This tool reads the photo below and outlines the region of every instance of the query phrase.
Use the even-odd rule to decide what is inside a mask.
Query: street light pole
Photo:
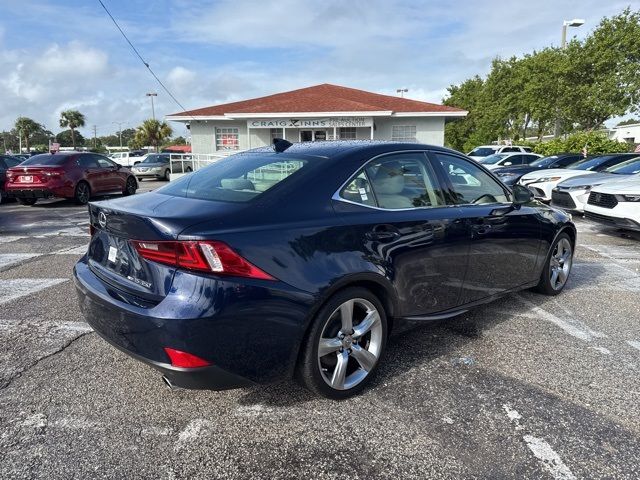
[[[563,51],[566,47],[567,27],[579,27],[585,23],[584,19],[575,18],[571,20],[567,20],[563,21],[561,40],[561,48]],[[558,117],[555,122],[554,137],[558,137],[560,135],[561,125],[561,119]]]
[[[157,93],[155,93],[151,92],[153,93],[148,93],[145,95],[151,98],[152,116],[153,120],[155,120],[154,100],[154,96],[155,98],[157,95]]]
[[[404,97],[404,93],[408,92],[408,90],[407,88],[403,88],[401,89],[397,89],[396,91],[398,94],[399,92],[402,99]]]

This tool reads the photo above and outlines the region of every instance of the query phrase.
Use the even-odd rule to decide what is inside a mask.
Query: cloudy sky
[[[261,0],[103,0],[139,51],[180,102],[190,109],[328,82],[392,95],[401,86],[409,89],[408,97],[440,103],[449,84],[460,82],[474,74],[486,74],[492,57],[517,55],[559,43],[563,19],[586,18],[584,27],[570,29],[570,36],[584,37],[603,17],[619,13],[631,1],[603,0],[476,1],[326,0],[320,2],[288,0],[269,1]],[[116,121],[132,127],[152,115],[146,92],[157,91],[156,116],[161,116],[181,110],[156,83],[125,42],[97,0],[0,0],[0,130],[9,129],[19,115],[29,116],[57,133],[59,112],[71,108],[80,110],[87,118],[86,136],[91,126],[96,125],[99,136],[117,131]]]

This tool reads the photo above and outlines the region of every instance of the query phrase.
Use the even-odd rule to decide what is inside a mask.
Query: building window
[[[344,140],[355,140],[356,138],[356,128],[354,127],[340,127],[339,130],[339,139]]]
[[[277,138],[282,139],[284,139],[284,129],[282,128],[271,128],[270,131],[270,136],[271,140],[273,140]]]
[[[239,150],[239,128],[216,128],[216,150]]]
[[[392,126],[392,136],[391,140],[401,142],[416,142],[416,126]]]

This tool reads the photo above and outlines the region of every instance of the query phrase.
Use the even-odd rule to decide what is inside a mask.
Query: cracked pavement
[[[9,203],[0,205],[0,473],[3,478],[207,478],[392,478],[601,478],[634,479],[640,478],[640,300],[640,235],[599,229],[578,218],[579,240],[573,274],[564,293],[555,298],[524,291],[476,309],[457,319],[437,323],[408,325],[395,331],[375,382],[361,396],[339,403],[315,398],[292,382],[223,392],[167,390],[157,372],[108,346],[84,323],[77,306],[70,270],[88,242],[86,209],[67,202],[50,201],[32,208]],[[155,188],[159,182],[143,182],[143,189]]]

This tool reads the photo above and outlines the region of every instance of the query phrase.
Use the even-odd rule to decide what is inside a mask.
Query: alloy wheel
[[[87,184],[85,183],[81,183],[77,185],[76,197],[79,203],[84,204],[88,202],[89,198],[89,188]]]
[[[571,244],[568,239],[562,237],[556,245],[551,255],[549,272],[551,285],[554,290],[560,290],[565,284],[568,278],[572,264],[572,249]]]
[[[127,181],[126,190],[127,188],[127,193],[131,195],[136,193],[136,181],[131,177],[129,177]]]
[[[345,302],[334,311],[327,321],[321,333],[318,348],[318,364],[323,380],[332,388],[338,390],[349,390],[363,381],[373,369],[379,360],[382,348],[383,336],[382,322],[378,311],[372,303],[362,298],[355,298]]]

